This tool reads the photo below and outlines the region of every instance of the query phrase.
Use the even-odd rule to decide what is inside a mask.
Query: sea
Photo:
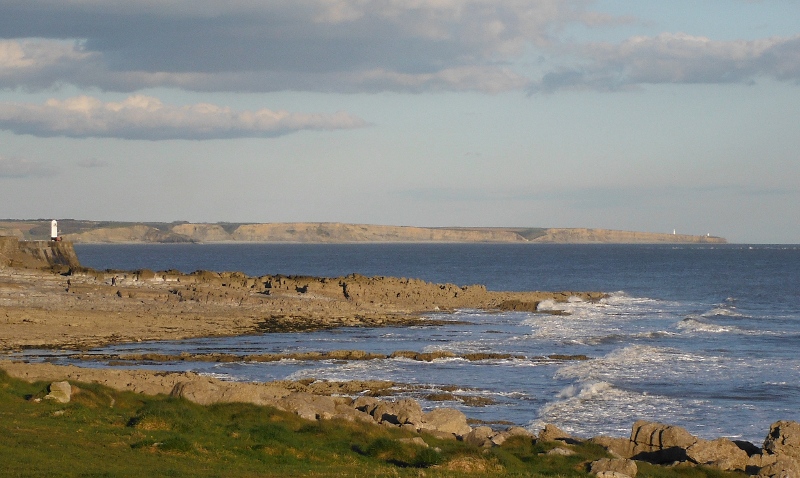
[[[182,352],[247,354],[354,349],[387,354],[396,350],[505,353],[519,358],[472,361],[454,357],[423,362],[400,358],[365,361],[284,361],[269,363],[142,363],[129,366],[168,370],[189,370],[227,380],[254,381],[314,378],[318,380],[389,380],[401,385],[397,396],[417,399],[426,410],[442,406],[458,408],[470,418],[496,424],[523,426],[535,432],[548,422],[578,436],[629,436],[633,422],[643,419],[677,425],[702,438],[726,437],[762,443],[773,421],[800,420],[800,245],[572,245],[544,244],[199,244],[74,245],[82,264],[97,269],[123,269],[240,271],[253,276],[279,274],[335,277],[355,273],[370,276],[396,276],[457,285],[484,284],[490,290],[604,291],[609,297],[593,304],[575,299],[565,303],[543,302],[541,312],[557,310],[565,314],[471,310],[429,313],[432,325],[408,327],[355,328],[115,345],[96,349],[94,353]],[[72,363],[68,352],[30,350],[24,354],[61,363]],[[478,400],[440,402],[432,399],[444,393]],[[589,360],[548,359],[553,355],[585,355]],[[96,367],[120,366],[116,364],[83,361],[77,365]]]

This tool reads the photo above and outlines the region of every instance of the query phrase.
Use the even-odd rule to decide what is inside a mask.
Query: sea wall
[[[15,237],[0,236],[0,266],[5,267],[40,268],[63,266],[76,268],[81,267],[72,243],[67,241],[21,241]]]

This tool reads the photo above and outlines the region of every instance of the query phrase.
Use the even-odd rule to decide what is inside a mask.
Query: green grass
[[[270,408],[244,404],[223,404],[207,407],[163,396],[155,397],[116,391],[92,384],[77,384],[80,390],[67,405],[39,399],[46,394],[47,383],[32,384],[12,379],[0,370],[0,476],[135,477],[142,476],[243,477],[269,476],[412,477],[486,476],[587,477],[586,463],[607,455],[603,449],[590,445],[577,446],[577,455],[566,457],[539,454],[555,444],[532,444],[530,439],[516,438],[499,447],[486,451],[451,440],[440,440],[423,435],[430,448],[400,439],[414,437],[409,432],[367,424],[338,421],[313,422]],[[639,477],[726,478],[745,475],[724,474],[703,468],[666,468],[641,465]]]

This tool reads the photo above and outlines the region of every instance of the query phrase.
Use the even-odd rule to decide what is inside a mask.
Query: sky
[[[739,243],[800,243],[800,2],[793,0],[339,0],[0,0],[0,218],[27,219],[41,218],[136,221],[247,222],[336,222],[423,226],[579,227],[718,235]]]

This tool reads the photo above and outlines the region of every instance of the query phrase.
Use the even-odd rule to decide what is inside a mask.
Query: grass
[[[28,383],[10,378],[0,370],[0,476],[136,477],[141,476],[242,477],[285,476],[326,477],[448,477],[463,476],[522,477],[587,477],[586,463],[607,455],[602,448],[590,445],[576,446],[577,454],[572,456],[540,455],[555,444],[532,444],[530,439],[516,438],[488,451],[450,440],[440,440],[423,435],[430,448],[403,439],[415,437],[413,433],[368,424],[339,421],[312,422],[271,408],[244,404],[223,404],[207,407],[163,396],[149,396],[115,391],[95,384],[76,384],[80,388],[69,404],[59,404],[49,400],[40,400],[46,393],[47,383]],[[701,467],[665,468],[642,464],[638,477],[723,478],[745,476],[718,472]]]

